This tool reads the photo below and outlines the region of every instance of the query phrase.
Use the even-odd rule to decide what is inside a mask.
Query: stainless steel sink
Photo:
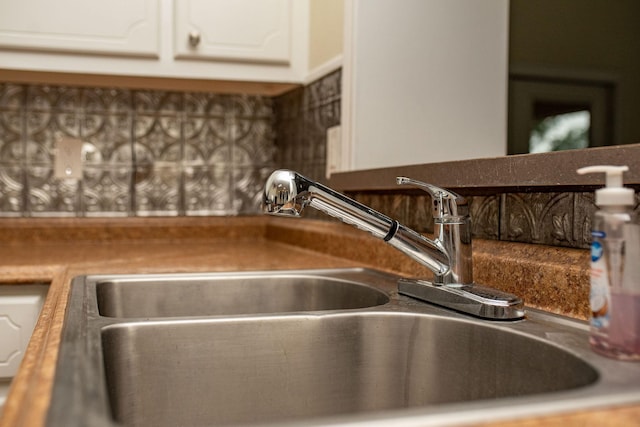
[[[252,318],[237,320],[208,319],[193,321],[168,321],[148,323],[128,323],[106,327],[103,332],[105,373],[115,419],[128,426],[222,425],[234,423],[280,422],[306,418],[435,405],[446,403],[528,395],[577,388],[593,383],[598,376],[594,368],[574,355],[544,341],[473,323],[434,316],[403,313],[359,313],[325,316],[285,316],[268,319]]]
[[[620,362],[600,357],[588,349],[586,324],[530,309],[526,320],[511,322],[489,322],[453,312],[397,294],[397,277],[367,269],[219,274],[138,276],[89,276],[76,278],[72,286],[47,426],[123,426],[286,425],[369,425],[375,421],[386,426],[395,420],[403,425],[449,425],[481,420],[489,422],[515,416],[539,415],[614,404],[640,402],[640,364]],[[244,299],[256,294],[263,298],[278,299],[281,293],[288,298],[294,288],[313,290],[324,304],[284,304],[267,310],[226,298],[226,305],[237,309],[208,311],[193,298],[170,293],[187,283],[216,306],[213,289],[221,289],[222,296],[237,284]],[[155,308],[137,309],[132,303],[146,289]],[[367,295],[357,303],[344,303],[351,291]],[[314,300],[303,293],[292,299]],[[351,288],[350,292],[338,291],[331,287]],[[168,302],[162,306],[163,294]]]
[[[382,305],[389,301],[387,294],[364,283],[351,280],[346,276],[340,277],[298,273],[271,273],[220,273],[213,276],[197,274],[129,276],[104,278],[95,277],[98,307],[100,315],[111,317],[164,317],[225,315],[351,309]]]

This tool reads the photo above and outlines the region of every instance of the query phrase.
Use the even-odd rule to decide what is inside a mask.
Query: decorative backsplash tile
[[[0,216],[77,216],[222,215],[257,212],[259,191],[267,175],[275,166],[273,99],[258,96],[89,88],[62,86],[0,84]],[[56,141],[64,137],[80,138],[83,142],[83,179],[79,181],[55,179],[53,172]]]
[[[516,194],[507,194],[502,198],[500,234],[503,240],[514,241],[520,241],[525,240],[532,243],[540,243],[566,246],[587,247],[590,242],[590,218],[592,214],[592,209],[585,209],[586,205],[593,202],[593,197],[583,193],[530,193]],[[575,202],[582,201],[580,205]]]
[[[326,168],[326,135],[327,129],[340,124],[341,108],[341,70],[337,70],[303,88],[296,89],[276,98],[274,102],[274,107],[276,119],[277,146],[276,163],[281,167],[295,170],[304,175],[319,181],[324,181]]]
[[[472,235],[479,237],[496,240],[500,238],[500,216],[502,195],[490,195],[488,196],[476,196],[470,197],[470,213],[472,220]]]

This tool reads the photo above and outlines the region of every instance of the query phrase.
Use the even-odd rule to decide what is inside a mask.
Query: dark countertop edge
[[[451,189],[464,189],[468,192],[521,192],[544,191],[589,191],[604,184],[604,174],[577,175],[576,169],[586,166],[597,165],[627,165],[630,170],[623,175],[625,184],[640,190],[640,144],[626,145],[534,154],[508,156],[402,166],[335,173],[330,177],[329,186],[340,191],[397,191],[401,188],[396,183],[396,176],[408,176],[414,179]]]

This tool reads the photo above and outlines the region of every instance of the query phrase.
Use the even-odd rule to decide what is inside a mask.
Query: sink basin
[[[97,275],[76,277],[71,287],[46,426],[63,427],[266,425],[369,426],[373,421],[385,426],[396,421],[404,426],[451,425],[480,420],[489,423],[514,417],[533,416],[640,402],[640,364],[615,361],[595,354],[588,347],[588,326],[584,323],[528,308],[526,320],[495,322],[478,319],[398,294],[398,276],[366,269],[321,270],[157,275]]]
[[[284,273],[264,272],[206,275],[198,274],[130,276],[109,279],[95,278],[98,309],[101,316],[116,317],[164,317],[248,314],[347,309],[355,309],[386,304],[389,300],[387,294],[362,282],[355,282],[347,276],[335,277],[296,272]]]
[[[265,319],[173,321],[120,324],[106,327],[102,333],[106,380],[115,419],[127,426],[223,425],[235,423],[281,422],[299,419],[434,405],[446,403],[528,395],[577,388],[593,383],[599,375],[588,363],[554,345],[492,327],[434,316],[399,313],[362,313],[330,316],[294,316]]]

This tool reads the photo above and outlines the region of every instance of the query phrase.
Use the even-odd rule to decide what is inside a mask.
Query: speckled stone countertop
[[[321,221],[280,219],[263,217],[219,218],[136,218],[114,219],[4,219],[0,224],[0,283],[50,283],[49,292],[20,369],[12,385],[0,423],[2,427],[37,427],[43,425],[48,407],[70,282],[73,277],[84,274],[188,272],[353,267],[371,267],[391,272],[415,276],[430,275],[397,251],[368,235],[345,225]],[[587,296],[588,292],[587,251],[489,241],[475,241],[474,246],[474,268],[476,281],[521,295],[528,305],[579,318],[588,316]],[[550,417],[502,422],[500,426],[532,425],[557,426],[605,426],[638,425],[640,418],[640,405],[589,411]],[[479,419],[477,425],[484,425]]]

